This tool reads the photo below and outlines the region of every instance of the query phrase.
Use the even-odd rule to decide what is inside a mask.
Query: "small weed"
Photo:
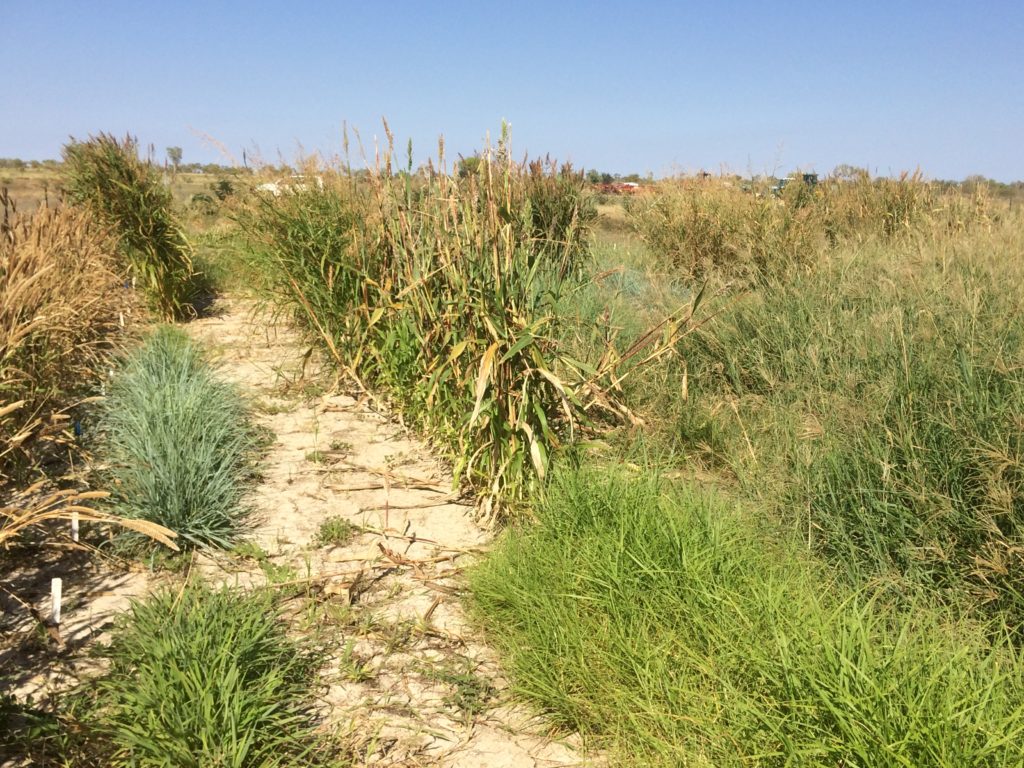
[[[315,546],[343,546],[349,543],[360,529],[344,518],[339,516],[332,516],[322,522],[314,541]]]
[[[312,463],[323,463],[327,460],[327,455],[325,452],[318,450],[309,451],[305,456],[306,460]]]
[[[403,451],[395,454],[390,454],[385,457],[385,464],[388,469],[393,470],[414,463],[417,457],[412,453]]]
[[[271,416],[276,415],[292,413],[295,411],[295,404],[286,401],[258,400],[253,408],[258,412],[262,414]]]
[[[270,555],[258,543],[251,541],[245,541],[237,544],[232,548],[231,553],[238,557],[256,562],[270,584],[292,581],[297,578],[297,572],[295,568],[289,565],[273,563]]]
[[[370,664],[358,656],[354,650],[354,640],[348,639],[345,644],[340,655],[338,668],[339,672],[344,679],[351,682],[365,682],[373,678],[373,673]]]
[[[376,627],[378,633],[383,639],[385,646],[384,653],[388,656],[409,649],[414,643],[416,632],[415,622],[406,620],[384,623]]]
[[[236,543],[229,552],[232,554],[241,558],[254,560],[260,563],[270,557],[260,544],[252,540],[244,540]]]
[[[429,679],[451,686],[451,692],[443,698],[443,704],[461,713],[468,719],[472,719],[483,712],[494,695],[495,690],[488,680],[476,674],[470,661],[466,659],[460,664],[430,667],[424,670],[425,674]]]
[[[191,556],[185,553],[172,551],[164,547],[149,548],[145,561],[151,571],[174,574],[180,574],[186,571],[191,561]]]
[[[266,577],[268,584],[277,584],[295,581],[298,577],[298,571],[293,567],[286,564],[276,564],[268,560],[260,562],[261,569]]]
[[[353,450],[353,446],[350,442],[338,439],[336,439],[331,442],[329,447],[331,451],[349,455]]]

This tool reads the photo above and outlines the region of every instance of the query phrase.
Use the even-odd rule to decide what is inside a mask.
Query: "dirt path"
[[[544,737],[540,724],[510,703],[492,653],[472,635],[460,603],[461,571],[489,540],[489,533],[474,522],[472,510],[452,497],[450,477],[422,443],[410,437],[400,425],[374,411],[352,396],[321,393],[324,379],[303,356],[304,348],[294,334],[239,300],[222,303],[215,314],[188,326],[220,363],[222,375],[238,384],[256,404],[259,422],[273,432],[262,482],[251,497],[258,518],[253,543],[242,550],[250,557],[201,557],[196,564],[210,579],[240,586],[271,581],[316,600],[295,622],[315,621],[333,645],[323,700],[325,720],[349,732],[361,760],[374,765],[491,766],[495,768],[534,768],[585,764],[572,744]]]

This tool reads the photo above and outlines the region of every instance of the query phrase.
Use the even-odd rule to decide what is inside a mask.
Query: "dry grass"
[[[0,507],[0,546],[4,546],[27,529],[54,520],[69,520],[76,514],[79,521],[115,524],[144,535],[176,551],[178,547],[173,540],[178,534],[162,526],[145,520],[125,518],[99,511],[87,505],[91,502],[108,497],[108,493],[100,491],[79,491],[71,489],[54,491],[45,491],[45,480],[14,494],[8,505]]]
[[[0,237],[0,484],[10,479],[10,474],[32,465],[34,452],[43,442],[53,444],[69,418],[63,411],[73,399],[83,395],[92,381],[111,332],[118,327],[127,300],[114,261],[115,244],[108,233],[88,212],[72,208],[40,209],[28,217],[14,213],[9,200],[4,199],[4,223]]]
[[[793,268],[813,268],[827,250],[842,244],[871,242],[890,243],[913,238],[928,242],[975,228],[990,226],[997,215],[983,186],[970,195],[929,183],[917,173],[894,178],[871,179],[866,175],[847,180],[829,179],[813,187],[793,181],[775,195],[767,185],[743,184],[734,179],[694,178],[670,179],[658,184],[652,193],[626,202],[630,220],[653,254],[674,269],[697,279],[711,274],[748,280],[783,274]]]

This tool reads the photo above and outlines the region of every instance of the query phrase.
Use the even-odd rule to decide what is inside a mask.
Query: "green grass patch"
[[[356,536],[360,529],[344,518],[339,516],[333,516],[322,522],[314,539],[314,546],[343,546],[347,544]]]
[[[248,408],[235,388],[218,378],[196,344],[181,331],[167,326],[158,328],[123,364],[113,380],[104,408],[102,456],[108,463],[114,505],[122,515],[153,521],[176,531],[185,545],[229,547],[243,531],[248,513],[241,499],[254,474],[260,436],[251,423]]]
[[[78,715],[84,725],[88,749],[106,756],[103,764],[141,768],[148,766],[280,766],[333,764],[328,747],[317,738],[313,686],[321,658],[308,645],[291,637],[270,592],[240,593],[228,590],[216,591],[194,583],[181,590],[167,590],[133,606],[130,612],[118,620],[109,646],[102,650],[110,669],[84,693]]]
[[[509,531],[491,558],[471,575],[476,616],[499,648],[519,690],[563,726],[593,737],[632,765],[784,765],[943,766],[1020,764],[1019,740],[1024,731],[1024,679],[1016,653],[1007,642],[991,643],[983,629],[922,603],[891,610],[881,593],[847,591],[820,566],[734,510],[692,492],[672,489],[651,476],[588,470],[558,478],[540,509],[536,526]]]

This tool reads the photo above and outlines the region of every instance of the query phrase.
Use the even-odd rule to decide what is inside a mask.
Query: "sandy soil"
[[[423,444],[409,435],[399,424],[350,394],[322,394],[325,380],[295,335],[241,301],[233,301],[188,326],[219,362],[223,376],[237,383],[254,402],[259,421],[276,436],[266,459],[263,480],[251,498],[257,520],[252,558],[202,557],[195,563],[209,579],[242,586],[269,580],[313,597],[318,605],[315,621],[332,623],[327,632],[336,640],[324,678],[323,711],[326,720],[349,733],[362,760],[377,765],[486,766],[520,768],[585,765],[573,739],[546,737],[542,724],[511,702],[493,654],[468,626],[459,597],[462,571],[487,544],[491,534],[475,522],[473,510],[453,495],[450,475]],[[327,543],[317,537],[325,521],[341,518],[353,528],[350,539]]]

